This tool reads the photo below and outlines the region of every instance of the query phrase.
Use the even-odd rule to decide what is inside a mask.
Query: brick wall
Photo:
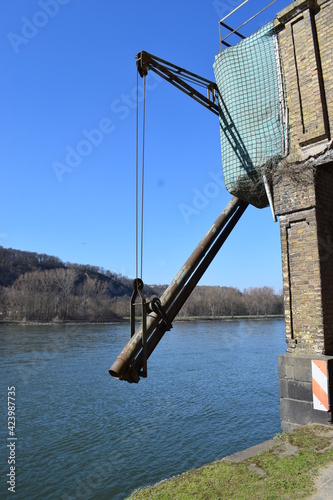
[[[332,92],[333,88],[332,53],[332,34],[333,4],[332,0],[297,0],[278,14],[275,21],[275,28],[279,31],[278,37],[285,89],[287,105],[289,112],[289,151],[294,162],[304,159],[304,152],[302,148],[321,142],[326,143],[330,138],[333,127],[333,105]]]
[[[331,139],[333,127],[333,50],[332,45],[333,23],[333,0],[297,0],[277,15],[275,26],[277,30],[286,102],[288,110],[289,122],[288,136],[289,144],[288,154],[275,174],[273,181],[273,191],[275,211],[280,220],[282,263],[286,329],[287,352],[279,357],[280,402],[282,429],[287,431],[310,422],[331,423],[333,418],[333,204],[333,153]],[[330,412],[315,410],[313,404],[311,362],[312,358],[327,361],[330,392]]]
[[[321,62],[325,94],[327,105],[327,111],[331,137],[333,133],[333,50],[332,46],[333,28],[333,4],[332,0],[322,0],[317,2],[320,7],[320,11],[316,14],[315,19],[317,31]]]
[[[286,100],[289,113],[289,153],[273,182],[275,213],[280,216],[282,263],[287,342],[289,351],[333,355],[333,195],[333,163],[328,163],[331,156],[322,154],[329,149],[331,130],[333,126],[333,51],[332,46],[333,0],[297,0],[277,15],[275,26],[277,30]]]
[[[285,314],[286,334],[289,350],[294,349],[323,354],[324,347],[323,311],[322,294],[322,283],[317,228],[315,182],[314,172],[311,170],[312,178],[307,180],[307,185],[302,186],[286,177],[276,185],[274,192],[274,200],[276,213],[280,216],[280,227]]]
[[[285,312],[286,334],[289,350],[295,349],[322,354],[333,355],[333,195],[333,162],[310,167],[298,165],[300,176],[302,167],[307,173],[300,181],[286,174],[278,179],[274,184],[274,197],[275,213],[279,215]],[[296,168],[290,164],[289,169]]]
[[[328,355],[333,355],[333,195],[333,162],[318,167],[316,179],[316,199],[317,235],[318,239],[319,257],[321,277],[321,287],[323,316],[324,348],[324,353]]]

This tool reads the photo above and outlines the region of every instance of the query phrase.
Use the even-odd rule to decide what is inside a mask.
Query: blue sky
[[[169,0],[165,2],[125,0],[2,0],[0,7],[1,23],[0,57],[2,66],[0,123],[1,197],[0,246],[56,255],[64,261],[95,265],[135,278],[135,241],[136,75],[135,54],[144,50],[212,80],[214,56],[219,52],[219,20],[242,1]],[[222,169],[218,117],[170,85],[149,74],[147,78],[146,123],[144,246],[143,280],[147,283],[169,283],[231,198],[221,182]],[[252,286],[271,286],[278,290],[282,287],[279,224],[273,222],[269,208],[260,210],[250,206],[199,284],[233,286],[241,289]],[[245,35],[255,31],[291,2],[278,0],[268,10],[242,30]],[[227,21],[235,27],[270,2],[250,0]]]

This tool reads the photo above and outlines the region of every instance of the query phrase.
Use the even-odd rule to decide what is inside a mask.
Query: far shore
[[[64,325],[68,326],[77,325],[102,325],[125,324],[130,322],[129,318],[124,318],[111,321],[107,321],[103,322],[99,321],[94,322],[81,320],[77,321],[69,320],[44,322],[46,321],[36,321],[0,320],[0,325],[16,325],[47,326]],[[241,316],[204,316],[182,317],[176,318],[173,322],[197,322],[224,321],[247,320],[259,320],[257,321],[276,319],[284,319],[284,315],[243,315]],[[138,317],[138,322],[141,320]]]

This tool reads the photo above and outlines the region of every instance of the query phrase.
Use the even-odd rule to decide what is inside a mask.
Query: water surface
[[[134,489],[202,465],[273,437],[280,429],[277,356],[285,351],[284,320],[253,321],[249,320],[175,323],[173,329],[166,334],[148,362],[148,378],[134,385],[111,378],[108,369],[129,338],[129,325],[29,326],[0,325],[1,378],[2,382],[1,407],[7,407],[7,386],[16,386],[17,445],[16,450],[16,499],[123,499]],[[7,435],[7,418],[2,421],[1,472],[0,498],[9,498],[6,481],[8,472],[6,443]]]

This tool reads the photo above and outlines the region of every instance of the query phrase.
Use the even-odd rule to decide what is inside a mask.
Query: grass
[[[237,463],[227,460],[221,460],[157,484],[151,487],[135,491],[129,499],[134,500],[154,499],[159,500],[187,500],[194,499],[211,500],[234,499],[240,500],[297,499],[305,498],[313,492],[314,486],[314,481],[318,468],[333,461],[332,426],[311,425],[299,428],[291,433],[276,437],[276,444],[269,450]]]

